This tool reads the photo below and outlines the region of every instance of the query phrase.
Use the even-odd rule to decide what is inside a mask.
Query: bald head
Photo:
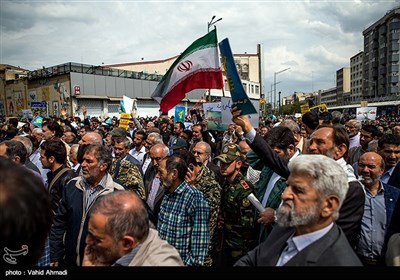
[[[157,170],[158,170],[161,160],[168,156],[169,154],[169,148],[164,144],[156,144],[150,148],[149,155],[154,168]]]
[[[78,143],[78,144],[82,145],[87,144],[97,144],[101,145],[103,144],[102,137],[99,133],[95,132],[89,132],[85,134]]]
[[[117,241],[122,240],[124,235],[128,235],[134,237],[139,243],[146,238],[149,232],[149,219],[147,210],[143,202],[136,193],[129,191],[123,190],[121,191],[116,191],[100,197],[94,204],[90,214],[89,228],[94,226],[98,225],[96,221],[100,219],[105,219],[106,223],[104,230]],[[93,219],[96,215],[98,219]]]
[[[385,169],[385,163],[382,157],[378,154],[374,152],[367,152],[360,156],[358,163],[358,173],[360,177],[360,181],[364,184],[365,187],[371,190],[378,190],[380,185],[379,184],[379,180]]]
[[[369,159],[373,160],[378,163],[379,163],[379,166],[383,165],[383,170],[384,168],[384,161],[382,157],[382,156],[375,152],[370,151],[372,152],[367,152],[363,154],[360,156],[360,160],[363,159]]]
[[[162,143],[163,144],[159,143],[161,144],[156,144],[151,147],[150,152],[151,153],[155,153],[161,157],[165,157],[169,155],[169,149],[166,145]]]

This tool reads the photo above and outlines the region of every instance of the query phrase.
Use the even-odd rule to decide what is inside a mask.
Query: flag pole
[[[216,20],[215,21],[215,17],[217,16],[213,15],[210,21],[210,22],[207,23],[207,33],[211,32],[210,31],[210,27],[213,26],[214,26],[215,31],[216,30],[216,26],[215,24],[223,19],[221,18],[220,18]],[[206,94],[208,102],[211,102],[211,91],[209,88],[208,91]],[[223,95],[224,97],[224,92],[222,87]]]
[[[176,59],[158,84],[151,97],[160,104],[160,111],[166,112],[175,106],[185,98],[185,95],[195,89],[219,89],[223,88],[224,83],[222,78],[223,76],[218,48],[216,28],[202,37],[196,40]]]

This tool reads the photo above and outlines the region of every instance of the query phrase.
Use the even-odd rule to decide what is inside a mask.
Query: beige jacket
[[[151,228],[149,234],[146,240],[142,244],[139,250],[135,256],[130,263],[129,266],[184,266],[184,265],[178,252],[175,248],[166,241],[160,238],[157,231]]]
[[[386,260],[386,265],[389,266],[400,266],[400,233],[394,233],[390,238],[387,247],[388,248],[385,256]]]

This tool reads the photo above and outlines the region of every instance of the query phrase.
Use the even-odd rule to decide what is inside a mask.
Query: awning
[[[107,96],[103,96],[87,95],[75,95],[74,97],[78,99],[108,99],[108,97]]]
[[[118,101],[123,100],[123,97],[120,97],[108,96],[108,99],[111,101]]]

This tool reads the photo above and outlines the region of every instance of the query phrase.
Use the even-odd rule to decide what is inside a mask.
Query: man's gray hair
[[[11,140],[15,140],[21,142],[25,147],[27,151],[27,157],[29,157],[32,153],[33,149],[33,145],[31,140],[30,139],[26,137],[21,135],[17,135]]]
[[[301,131],[299,126],[294,120],[290,119],[287,119],[283,120],[280,124],[280,126],[288,127],[292,132],[295,132],[300,133]]]
[[[197,143],[196,146],[202,144],[200,145],[204,145],[205,147],[205,152],[209,155],[211,155],[211,147],[208,143],[204,141],[201,141]]]
[[[321,198],[330,195],[336,195],[339,200],[339,206],[332,215],[332,219],[335,221],[339,216],[339,210],[345,198],[349,188],[347,175],[341,166],[334,160],[323,155],[302,155],[295,158],[289,162],[288,167],[291,174],[295,173],[298,174],[306,174],[310,176],[312,181],[312,186],[314,187]]]
[[[43,132],[41,128],[34,128],[32,131],[32,133],[41,134],[43,134]]]
[[[155,132],[152,132],[148,134],[147,138],[154,138],[153,145],[158,144],[163,144],[163,140],[161,135],[159,133]]]

